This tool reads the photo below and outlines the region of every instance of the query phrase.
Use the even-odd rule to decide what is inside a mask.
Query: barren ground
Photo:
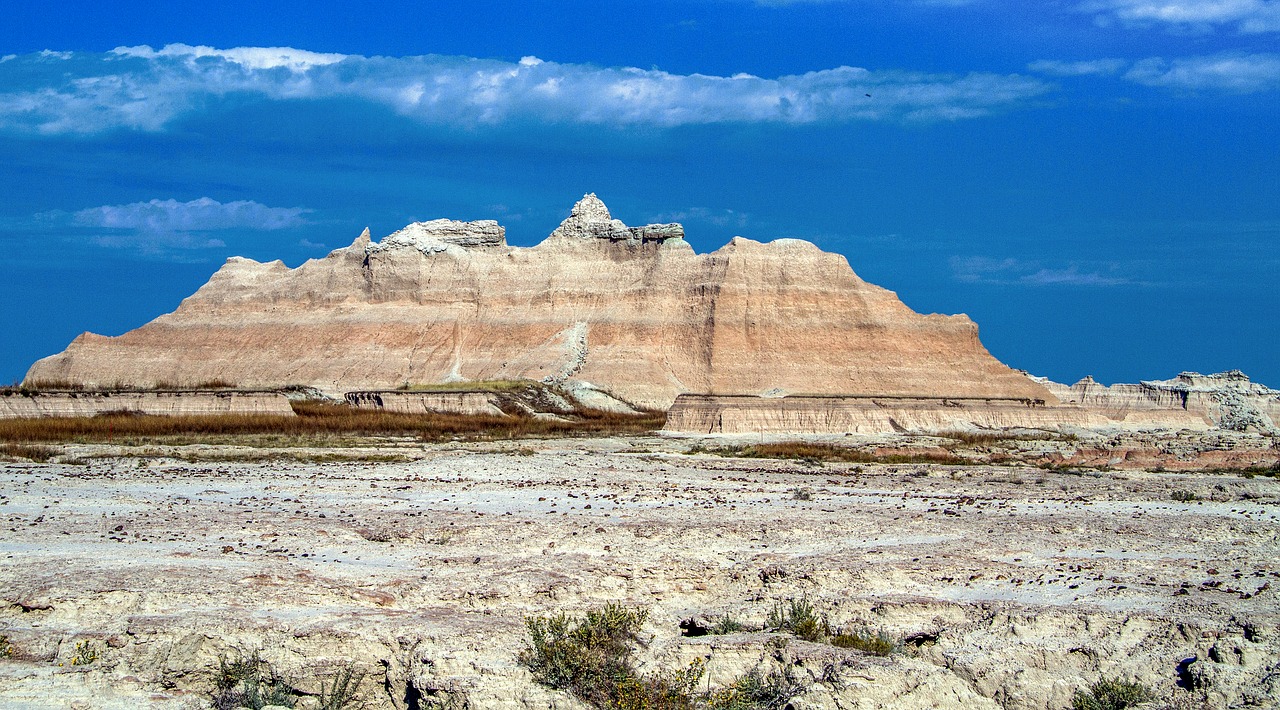
[[[205,450],[194,464],[153,448],[144,457],[99,445],[74,449],[87,464],[0,463],[0,630],[13,649],[0,663],[0,706],[8,708],[206,708],[219,657],[256,650],[302,691],[314,692],[335,667],[349,661],[370,672],[362,688],[370,708],[429,707],[450,697],[474,708],[576,708],[574,700],[536,685],[515,659],[525,640],[523,618],[621,601],[650,608],[645,664],[670,668],[708,657],[709,683],[721,683],[756,665],[791,664],[810,687],[794,708],[1066,708],[1074,691],[1101,677],[1138,677],[1174,707],[1275,707],[1280,701],[1280,481],[1270,477],[1140,470],[1065,472],[1026,467],[799,463],[686,454],[691,440],[655,437],[436,445],[385,442],[400,462],[217,461],[231,450]],[[884,658],[793,639],[783,645],[765,633],[681,636],[682,620],[704,623],[726,614],[759,626],[777,601],[806,598],[834,623],[885,632],[902,641],[903,652]],[[343,457],[380,456],[388,451],[344,449]]]

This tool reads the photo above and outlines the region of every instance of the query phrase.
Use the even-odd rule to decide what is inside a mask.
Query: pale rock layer
[[[714,253],[695,254],[678,224],[627,228],[593,195],[587,195],[547,240],[532,248],[509,247],[495,221],[416,223],[374,244],[367,231],[350,246],[294,268],[233,257],[175,311],[119,337],[82,334],[63,352],[34,363],[26,380],[147,386],[159,381],[183,383],[217,379],[255,388],[299,384],[335,392],[461,380],[532,379],[573,388],[585,384],[641,406],[668,408],[680,393],[791,393],[1054,398],[1046,388],[998,362],[980,344],[976,325],[967,316],[917,315],[889,291],[859,279],[843,257],[794,238],[762,243],[738,237]]]
[[[1048,389],[1065,404],[1074,404],[1094,410],[1114,421],[1124,423],[1138,423],[1156,421],[1182,413],[1186,418],[1219,428],[1240,431],[1275,432],[1280,421],[1280,392],[1259,383],[1251,382],[1244,373],[1234,370],[1207,375],[1187,371],[1169,380],[1142,381],[1138,384],[1115,384],[1108,387],[1097,382],[1091,377],[1084,378],[1069,387],[1043,378],[1033,378]]]
[[[14,391],[0,395],[0,419],[50,417],[91,417],[109,413],[124,413],[169,416],[191,416],[233,414],[265,414],[283,416],[295,416],[287,397],[279,392],[204,392],[194,391],[172,392],[26,392]]]

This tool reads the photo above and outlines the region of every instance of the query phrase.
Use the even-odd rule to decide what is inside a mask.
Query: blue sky
[[[59,351],[80,331],[117,335],[176,307],[232,254],[296,264],[350,242],[366,224],[378,238],[413,220],[496,218],[515,244],[540,242],[584,192],[596,191],[625,222],[682,221],[696,250],[711,251],[736,234],[760,240],[798,236],[845,255],[861,277],[894,290],[915,310],[972,315],[989,350],[1008,364],[1069,383],[1088,373],[1108,382],[1171,377],[1181,370],[1243,369],[1256,379],[1280,387],[1280,288],[1280,0],[688,0],[681,2],[395,2],[378,4],[266,1],[196,4],[124,1],[8,7],[0,44],[0,295],[8,304],[0,381],[16,381],[36,358]]]

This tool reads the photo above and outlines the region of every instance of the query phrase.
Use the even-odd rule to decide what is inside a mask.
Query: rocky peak
[[[674,223],[664,224],[653,224],[640,227],[629,227],[620,220],[613,219],[606,205],[593,193],[588,193],[573,206],[570,214],[552,234],[552,238],[591,239],[604,239],[613,242],[625,242],[634,244],[672,239],[682,239],[684,234],[682,225]]]
[[[496,247],[505,245],[505,229],[494,220],[462,221],[438,219],[432,221],[412,223],[375,243],[366,245],[366,253],[371,254],[401,248],[414,248],[426,255],[445,251],[451,246],[470,248]]]
[[[609,222],[612,218],[607,206],[599,199],[595,193],[588,193],[574,205],[571,211],[571,218],[576,217],[583,221],[596,222]]]

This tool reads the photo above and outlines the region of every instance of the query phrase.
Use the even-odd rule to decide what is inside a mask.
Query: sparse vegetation
[[[16,443],[5,443],[0,445],[0,456],[20,458],[38,462],[47,462],[60,453],[58,449],[49,446],[31,445]]]
[[[707,710],[781,710],[787,707],[792,699],[803,692],[804,686],[795,676],[789,665],[781,669],[776,669],[766,674],[761,672],[759,668],[753,668],[728,687],[711,693],[706,702]]]
[[[12,658],[15,654],[15,648],[6,635],[0,634],[0,657],[5,659]]]
[[[766,622],[766,630],[793,634],[797,637],[809,641],[820,642],[830,635],[830,625],[825,615],[819,615],[807,599],[803,598],[776,603],[770,613]]]
[[[952,439],[961,444],[968,446],[991,446],[1011,441],[1078,441],[1078,435],[1047,431],[1030,431],[1026,430],[1010,431],[950,431],[939,433],[939,437]]]
[[[1155,699],[1154,693],[1140,682],[1117,679],[1103,678],[1088,687],[1088,691],[1077,690],[1073,696],[1072,705],[1073,710],[1124,710]]]
[[[756,669],[721,690],[708,693],[697,693],[696,687],[705,669],[701,659],[679,670],[644,674],[638,673],[633,661],[633,649],[638,643],[638,634],[647,616],[647,610],[615,604],[607,604],[578,618],[563,614],[526,619],[530,642],[518,658],[533,674],[536,680],[552,688],[569,692],[592,707],[626,710],[779,710],[804,689],[789,669],[765,674]]]
[[[1182,490],[1176,490],[1172,492],[1171,497],[1174,501],[1183,502],[1190,502],[1195,501],[1199,498],[1196,494],[1190,491]]]
[[[813,493],[811,489],[807,488],[797,488],[792,490],[792,499],[799,501],[810,501],[813,497]]]
[[[761,444],[715,447],[696,445],[689,450],[689,454],[709,454],[727,457],[784,459],[811,462],[883,463],[889,464],[928,463],[948,465],[963,465],[971,462],[947,451],[932,450],[880,452],[823,443],[801,442],[778,442]]]
[[[877,656],[889,656],[899,649],[899,645],[894,639],[884,632],[874,632],[863,629],[850,629],[834,634],[830,639],[830,644],[842,648],[850,648],[862,651]]]
[[[724,635],[741,632],[747,630],[747,626],[728,613],[715,619],[707,630],[707,633],[715,635]]]
[[[338,671],[332,681],[332,685],[328,685],[322,680],[317,700],[317,710],[346,710],[350,708],[361,708],[364,704],[360,698],[359,690],[366,676],[365,672],[356,670],[353,663],[345,663],[339,667]]]
[[[270,665],[262,659],[258,650],[247,655],[239,654],[233,658],[220,657],[218,673],[215,679],[215,690],[211,699],[214,710],[232,710],[243,707],[259,710],[267,705],[279,705],[292,708],[296,703],[297,692],[278,675]]]
[[[70,666],[86,666],[91,665],[99,659],[99,653],[92,642],[88,640],[84,640],[77,643],[70,661]]]
[[[803,598],[776,603],[767,618],[765,630],[791,634],[803,640],[854,649],[879,656],[888,656],[899,649],[899,644],[887,634],[854,627],[835,630],[826,614],[817,612],[811,602]]]

